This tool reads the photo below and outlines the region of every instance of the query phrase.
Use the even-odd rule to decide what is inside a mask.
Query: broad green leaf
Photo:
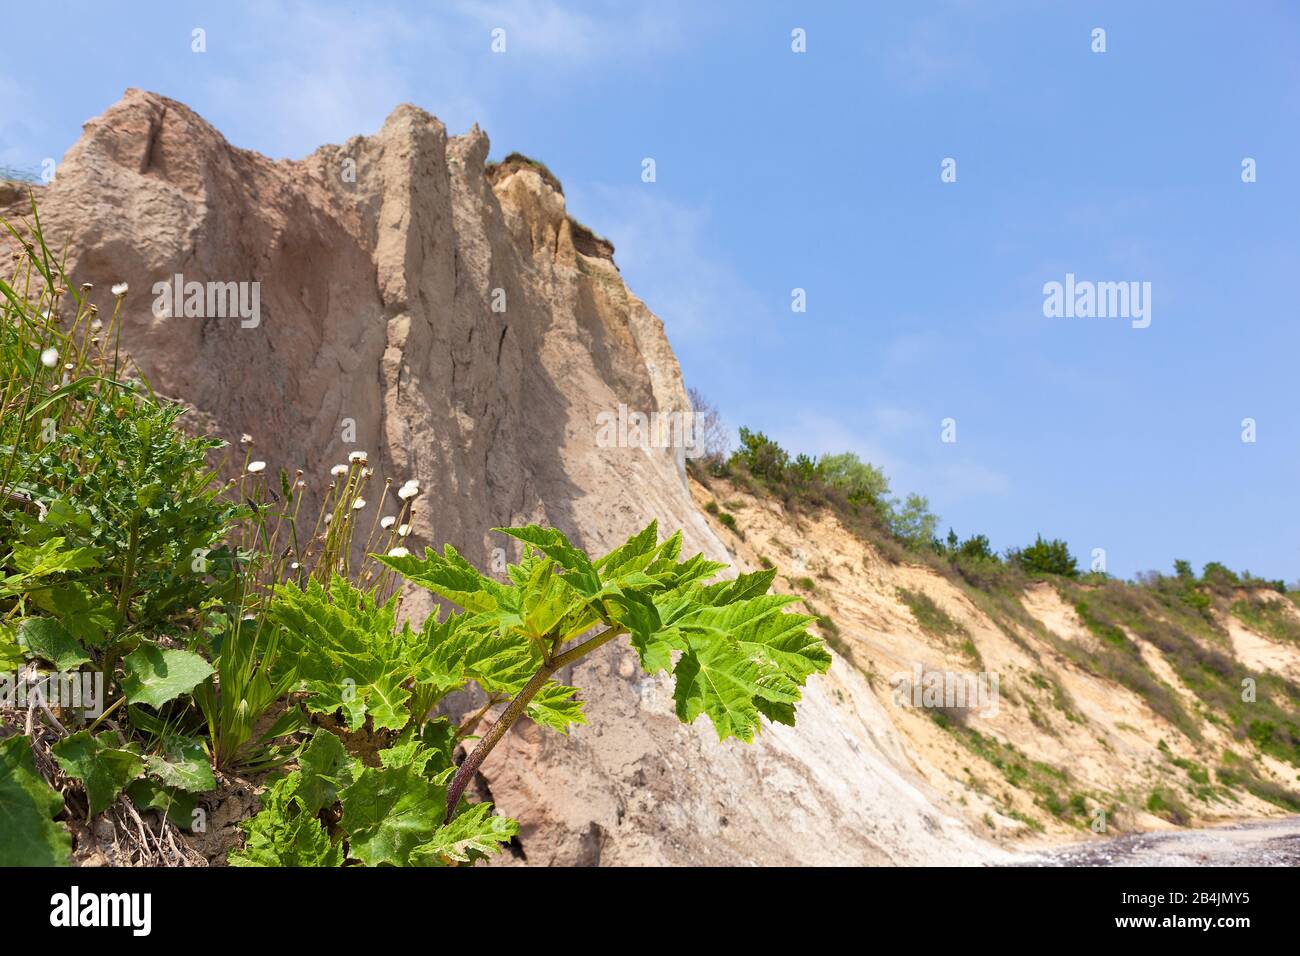
[[[312,813],[333,805],[339,799],[339,790],[351,781],[355,760],[347,753],[338,736],[319,728],[299,756],[300,778],[299,794],[307,810]]]
[[[110,598],[105,595],[93,594],[87,587],[75,582],[70,582],[54,588],[44,588],[33,591],[30,596],[33,603],[42,610],[57,617],[72,637],[84,646],[98,647],[104,643],[116,624],[115,608]]]
[[[692,635],[708,634],[718,638],[728,637],[735,640],[750,654],[774,663],[792,680],[801,685],[811,674],[825,671],[831,665],[831,658],[820,640],[807,631],[807,625],[816,619],[811,616],[784,612],[783,608],[798,599],[786,595],[763,595],[717,607],[703,608],[678,622],[678,627]]]
[[[81,781],[86,791],[89,805],[88,816],[93,817],[107,808],[127,784],[143,773],[144,761],[139,754],[106,744],[107,735],[92,736],[89,731],[81,731],[57,742],[52,749],[56,761],[65,772]]]
[[[671,666],[670,650],[682,648],[681,640],[674,630],[665,628],[653,600],[645,593],[633,590],[626,590],[610,596],[604,604],[614,619],[629,632],[630,641],[640,657],[644,669],[650,673],[657,673]]]
[[[382,767],[393,768],[410,765],[424,778],[435,781],[446,771],[454,766],[453,754],[457,743],[456,725],[441,717],[427,722],[418,735],[413,725],[408,727],[395,742],[378,754]]]
[[[556,529],[531,525],[515,528],[497,528],[493,530],[529,544],[550,558],[576,578],[575,586],[581,589],[584,585],[593,590],[598,586],[599,580],[587,555],[570,543],[565,535]]]
[[[342,711],[350,729],[359,729],[369,715],[376,729],[401,730],[410,720],[408,680],[435,680],[434,649],[426,637],[407,626],[396,627],[396,598],[380,605],[343,578],[335,576],[327,589],[313,579],[304,591],[293,585],[278,586],[268,612],[270,619],[283,629],[279,667],[294,670],[309,693],[308,708],[316,712]],[[464,682],[456,679],[447,691]]]
[[[64,572],[90,569],[98,564],[98,554],[95,548],[87,547],[68,547],[64,537],[52,537],[36,546],[19,545],[14,548],[12,561],[16,567],[32,577],[41,577]]]
[[[702,712],[709,716],[721,740],[733,735],[749,743],[760,727],[759,710],[754,698],[761,698],[776,704],[794,704],[800,697],[799,686],[773,662],[755,654],[732,637],[709,632],[699,633],[687,632],[688,650],[680,657],[674,670],[676,678],[675,699],[679,718],[689,723]]]
[[[64,672],[76,669],[79,665],[90,662],[91,658],[80,645],[59,622],[51,618],[27,618],[20,623],[18,629],[18,641],[34,654],[54,666],[56,670]]]
[[[447,719],[440,717],[427,722],[421,732],[420,739],[434,755],[425,767],[425,775],[440,773],[454,766],[454,753],[457,742],[456,734],[457,726]]]
[[[482,803],[464,807],[451,822],[435,830],[431,839],[414,850],[411,857],[412,864],[427,866],[444,866],[449,864],[470,863],[498,852],[501,845],[510,841],[520,831],[516,821],[493,814],[491,804]]]
[[[702,603],[719,606],[733,603],[737,601],[766,595],[775,579],[777,569],[771,568],[756,572],[743,574],[734,579],[703,587],[700,592],[699,599]]]
[[[190,651],[162,648],[152,644],[145,644],[124,658],[122,688],[129,703],[146,705],[157,708],[181,695],[189,692],[202,681],[212,675],[214,669],[202,657]]]
[[[656,520],[652,520],[646,527],[632,537],[624,544],[615,549],[593,563],[603,579],[607,581],[612,579],[625,569],[643,570],[645,565],[653,558],[658,546],[658,528]]]
[[[216,789],[216,781],[208,758],[201,743],[190,738],[171,736],[164,739],[160,753],[146,756],[147,770],[159,779],[164,785],[195,793],[207,792]]]
[[[772,722],[791,726],[795,726],[795,706],[791,703],[779,703],[767,700],[760,696],[755,696],[754,703],[760,712]]]
[[[66,866],[69,862],[71,839],[65,828],[52,819],[63,810],[63,798],[47,785],[37,772],[29,739],[21,734],[0,741],[0,867]]]
[[[12,673],[22,666],[26,659],[26,654],[22,646],[18,644],[15,629],[4,622],[0,622],[0,671],[7,673]]]
[[[430,840],[447,813],[445,786],[427,780],[413,762],[392,767],[363,768],[341,795],[344,810],[342,824],[349,834],[350,854],[368,865],[409,865],[412,850]]]
[[[483,575],[467,561],[450,545],[445,545],[443,557],[439,557],[432,549],[426,549],[424,559],[411,556],[396,557],[385,555],[374,555],[377,561],[395,570],[407,579],[449,600],[468,611],[480,612],[497,610],[506,588]]]

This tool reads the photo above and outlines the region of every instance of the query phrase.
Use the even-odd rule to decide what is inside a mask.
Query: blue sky
[[[427,2],[406,4],[258,3],[21,4],[6,11],[7,33],[33,42],[7,45],[0,71],[0,163],[30,168],[67,151],[84,123],[135,85],[186,101],[237,145],[288,158],[378,127],[397,102],[416,102],[460,133],[476,120],[491,136],[495,158],[515,149],[545,161],[564,182],[572,213],[614,241],[628,283],[664,320],[688,380],[719,405],[730,424],[762,428],[795,452],[855,451],[886,468],[898,492],[919,491],[958,533],[986,532],[998,549],[1029,542],[1037,531],[1066,538],[1079,555],[1104,547],[1112,574],[1216,560],[1269,577],[1300,578],[1300,412],[1296,386],[1300,320],[1300,6],[1290,2],[1103,2],[689,3]],[[1070,272],[1082,279],[1152,283],[1151,327],[1135,330],[1126,319],[1044,318],[1042,285]],[[1258,182],[1241,182],[1242,158],[1256,159]],[[791,289],[806,289],[807,313],[791,312]],[[193,28],[206,30],[207,53],[190,52]],[[642,158],[656,159],[657,182],[641,182]],[[944,158],[957,160],[957,182],[939,181]],[[793,28],[806,29],[807,53],[791,52]],[[941,442],[942,419],[956,419],[957,442]],[[493,28],[506,29],[506,53],[490,51]],[[1091,52],[1093,28],[1106,29],[1106,53]],[[1257,421],[1257,442],[1240,440],[1245,417]]]

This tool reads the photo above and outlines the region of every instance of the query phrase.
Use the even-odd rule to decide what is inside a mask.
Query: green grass
[[[1231,613],[1251,629],[1264,636],[1276,641],[1300,645],[1300,615],[1282,599],[1268,599],[1253,596],[1234,601],[1230,606]]]
[[[953,619],[924,592],[898,587],[895,593],[899,600],[908,607],[917,623],[927,633],[941,638],[960,637],[969,638],[968,632],[962,625]]]

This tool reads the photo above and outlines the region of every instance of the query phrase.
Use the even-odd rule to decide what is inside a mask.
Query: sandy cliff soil
[[[772,496],[717,478],[691,482],[694,497],[737,562],[750,569],[773,564],[781,571],[777,586],[801,596],[810,613],[824,616],[822,632],[848,667],[864,675],[886,720],[875,729],[879,746],[907,771],[918,776],[980,835],[1007,847],[1028,848],[1094,838],[1102,820],[1106,832],[1173,829],[1178,815],[1149,805],[1154,791],[1171,796],[1185,814],[1179,823],[1194,824],[1284,815],[1290,811],[1243,791],[1201,786],[1186,768],[1199,768],[1211,777],[1225,750],[1234,752],[1279,786],[1295,788],[1297,768],[1253,750],[1208,713],[1157,646],[1128,631],[1151,677],[1192,714],[1191,735],[1154,710],[1148,697],[1096,672],[1087,662],[1100,650],[1099,640],[1052,583],[1036,583],[1018,596],[1030,626],[1000,612],[981,593],[919,561],[896,563],[826,510],[790,509]],[[998,675],[998,707],[927,708],[907,691],[919,672]],[[1266,667],[1285,674],[1300,663],[1300,646],[1271,639],[1224,615],[1242,676]],[[954,627],[924,626],[908,603],[917,593],[928,597]],[[1061,652],[1071,644],[1084,652],[1076,658]],[[1283,613],[1300,616],[1293,604],[1282,601]]]

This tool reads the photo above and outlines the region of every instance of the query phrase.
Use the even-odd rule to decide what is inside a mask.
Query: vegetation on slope
[[[271,474],[246,435],[234,460],[209,461],[224,443],[181,430],[182,407],[157,396],[117,348],[125,286],[114,286],[106,321],[89,284],[72,290],[59,259],[45,246],[34,206],[28,242],[0,291],[0,814],[0,865],[64,864],[106,848],[112,863],[204,863],[186,839],[207,827],[207,809],[234,781],[270,784],[228,862],[239,866],[462,865],[495,853],[517,833],[517,824],[466,796],[466,786],[513,723],[524,718],[561,733],[586,720],[578,689],[555,681],[554,674],[615,640],[628,639],[647,672],[671,671],[677,715],[686,723],[706,714],[720,737],[750,741],[765,722],[792,724],[806,679],[830,666],[830,656],[805,627],[814,619],[786,610],[797,598],[770,593],[774,569],[711,582],[726,566],[683,553],[680,532],[661,540],[653,522],[611,553],[593,560],[553,528],[500,528],[519,552],[502,579],[483,574],[450,546],[417,558],[406,548],[419,482],[379,488],[364,451],[333,467],[318,515],[302,511],[308,484],[301,472]],[[456,609],[416,624],[399,616],[396,594],[403,585],[428,588]],[[483,707],[457,724],[438,710],[449,694],[472,688]]]
[[[1201,759],[1179,756],[1162,746],[1169,782],[1141,792],[1096,792],[1076,789],[1068,766],[1051,767],[1015,757],[1015,744],[967,725],[963,714],[939,707],[931,715],[964,749],[988,764],[1048,815],[1080,827],[1092,823],[1080,807],[1113,811],[1127,805],[1181,824],[1229,806],[1244,792],[1283,809],[1300,810],[1300,794],[1291,782],[1300,766],[1300,687],[1277,671],[1247,666],[1236,655],[1226,626],[1230,616],[1277,644],[1300,645],[1300,591],[1210,562],[1198,576],[1186,561],[1175,562],[1173,574],[1148,573],[1129,583],[1095,571],[1083,572],[1064,541],[1040,535],[1024,547],[995,552],[985,534],[937,536],[938,521],[922,496],[893,497],[886,474],[851,453],[816,458],[790,454],[766,435],[742,428],[734,452],[714,434],[691,468],[696,479],[780,501],[795,522],[827,511],[889,562],[925,567],[951,584],[1032,660],[1063,659],[1080,672],[1127,689],[1186,739]],[[1003,696],[1024,706],[1034,727],[1055,735],[1050,710],[1079,727],[1087,721],[1045,665],[1023,685],[1003,684]],[[982,667],[978,649],[955,620],[920,587],[897,588],[895,597],[923,631]],[[1046,626],[1025,608],[1028,588],[1052,587],[1093,640],[1090,644],[1070,639]],[[822,632],[847,659],[862,664],[842,623]],[[835,615],[834,594],[816,593],[818,605]],[[696,404],[716,420],[718,415],[695,394]],[[1009,803],[1000,800],[1004,812],[1016,816]],[[1027,816],[1022,822],[1033,829],[1040,825]]]

